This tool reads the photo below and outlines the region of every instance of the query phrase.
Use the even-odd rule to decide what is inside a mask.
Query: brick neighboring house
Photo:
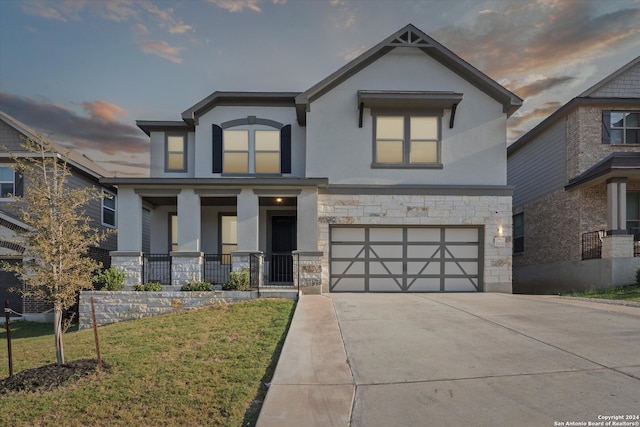
[[[640,211],[640,56],[567,103],[529,132],[508,147],[508,184],[515,186],[513,201],[514,245],[513,292],[540,293],[574,289],[603,288],[635,282],[635,273],[640,265],[639,251]]]
[[[304,292],[511,292],[511,190],[506,181],[506,120],[523,101],[411,24],[407,25],[304,92],[214,92],[183,112],[179,121],[138,121],[138,125],[150,138],[150,178],[107,178],[101,182],[117,186],[120,200],[118,250],[112,253],[112,262],[127,271],[129,285],[142,281],[157,280],[174,289],[189,280],[226,281],[228,271],[249,268],[255,283],[304,288]],[[150,241],[145,241],[145,215],[150,218]]]
[[[13,200],[7,196],[12,194],[28,197],[30,184],[12,170],[12,154],[18,157],[26,153],[22,146],[23,138],[37,139],[37,133],[28,126],[0,110],[0,182],[0,261],[21,262],[24,249],[7,240],[18,230],[25,229],[26,225],[19,220],[16,209],[12,206]],[[92,201],[85,208],[87,215],[92,218],[92,226],[99,229],[116,228],[117,204],[115,187],[98,183],[101,178],[114,175],[80,154],[54,143],[58,155],[66,155],[68,159],[67,163],[71,173],[67,184],[73,187],[95,187],[113,196],[112,198]],[[21,298],[18,293],[8,292],[8,288],[23,286],[12,273],[0,270],[0,299],[4,307],[4,300],[9,300],[11,309],[23,314],[28,320],[41,320],[45,316],[41,314],[51,308],[46,302],[32,298]],[[90,255],[106,264],[110,263],[109,251],[116,249],[116,237],[115,232],[97,248],[92,248]]]

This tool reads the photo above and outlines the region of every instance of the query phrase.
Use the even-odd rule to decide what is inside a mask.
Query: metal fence
[[[290,253],[266,253],[264,254],[251,256],[250,268],[251,286],[258,287],[259,277],[262,276],[260,288],[278,288],[289,289],[295,286],[294,275],[298,275],[298,271],[294,267],[294,255]]]
[[[596,259],[600,259],[602,256],[602,240],[606,235],[606,230],[597,230],[599,231],[587,232],[582,234],[582,260]]]
[[[223,284],[229,281],[229,277],[232,265],[231,255],[227,254],[204,254],[203,277],[203,281],[216,285]]]
[[[142,275],[144,283],[155,282],[159,282],[163,285],[171,285],[171,256],[168,254],[144,254],[143,259],[143,273]]]

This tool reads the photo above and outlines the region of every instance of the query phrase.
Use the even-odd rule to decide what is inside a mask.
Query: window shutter
[[[223,157],[223,152],[222,129],[220,126],[213,124],[212,127],[212,173],[222,173]]]
[[[611,144],[611,128],[610,130],[611,122],[611,110],[602,110],[602,144]]]
[[[13,195],[21,197],[24,196],[24,179],[23,175],[17,172],[15,172],[15,186],[14,190],[15,194]]]
[[[291,173],[291,125],[287,125],[280,129],[280,145],[281,173]]]

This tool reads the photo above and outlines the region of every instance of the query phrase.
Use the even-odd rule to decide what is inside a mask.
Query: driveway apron
[[[640,415],[640,308],[578,302],[554,297],[534,297],[487,293],[483,294],[331,294],[356,388],[350,426],[483,426],[506,425],[531,426],[585,425],[604,421],[603,417],[615,415]]]

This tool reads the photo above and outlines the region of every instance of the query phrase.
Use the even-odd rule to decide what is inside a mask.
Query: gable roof
[[[448,68],[503,105],[503,111],[509,116],[515,112],[522,104],[523,100],[465,61],[431,37],[420,30],[412,24],[408,24],[330,75],[307,90],[298,95],[295,100],[299,123],[305,123],[304,114],[308,109],[310,103],[377,60],[395,48],[400,47],[412,47],[417,48],[441,63]]]
[[[97,179],[109,176],[114,176],[114,173],[108,171],[95,163],[85,156],[77,152],[52,141],[50,142],[58,155],[66,157],[69,165]],[[0,110],[0,120],[6,123],[18,132],[29,138],[33,139],[37,141],[40,139],[37,132],[25,124]]]
[[[640,63],[640,55],[625,65],[598,82],[594,85],[580,94],[578,97],[591,97],[597,91],[606,85],[619,77],[631,68]]]
[[[640,153],[634,152],[615,152],[599,162],[578,176],[571,179],[565,188],[568,189],[598,180],[603,180],[607,178],[618,177],[628,177],[632,173],[636,175],[640,174]]]
[[[639,98],[633,98],[603,97],[593,96],[598,90],[619,77],[633,67],[640,63],[640,55],[628,63],[607,76],[583,92],[578,96],[569,101],[530,130],[513,143],[508,146],[507,151],[508,155],[511,154],[535,138],[535,137],[577,106],[588,104],[609,104],[614,103],[620,105],[633,105],[638,104]]]

